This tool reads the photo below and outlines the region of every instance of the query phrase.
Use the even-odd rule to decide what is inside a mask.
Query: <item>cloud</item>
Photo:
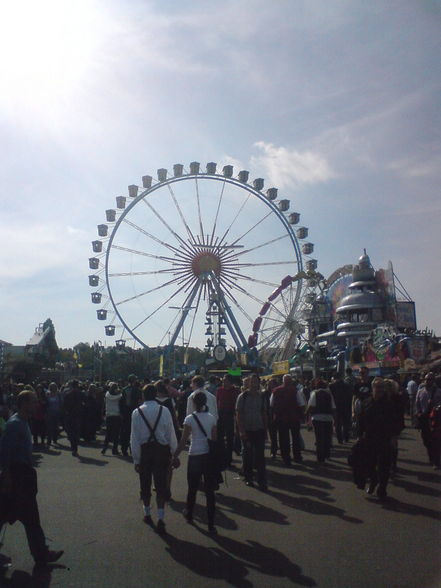
[[[337,176],[328,162],[320,153],[309,150],[303,151],[299,151],[285,147],[278,147],[271,143],[267,143],[263,141],[259,141],[254,144],[262,153],[251,157],[251,168],[258,170],[262,170],[262,174],[277,186],[281,188],[294,187],[306,184],[310,184],[323,183]]]

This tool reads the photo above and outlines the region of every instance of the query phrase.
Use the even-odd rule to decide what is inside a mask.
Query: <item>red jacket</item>
[[[292,384],[286,386],[282,385],[275,388],[272,392],[273,397],[272,402],[272,410],[273,420],[276,422],[289,423],[302,421],[301,420],[302,413],[297,401],[297,390],[296,385]]]

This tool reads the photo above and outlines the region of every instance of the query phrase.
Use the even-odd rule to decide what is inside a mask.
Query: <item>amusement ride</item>
[[[142,186],[129,185],[128,196],[116,196],[116,208],[106,210],[106,222],[97,226],[99,239],[92,241],[93,257],[89,258],[91,295],[92,303],[98,305],[97,318],[105,323],[105,336],[116,336],[115,346],[124,347],[128,342],[145,347],[162,346],[205,347],[209,355],[218,361],[224,361],[228,346],[253,358],[287,359],[293,352],[305,325],[305,310],[314,298],[321,275],[316,272],[317,261],[311,257],[315,246],[307,240],[309,228],[299,225],[300,213],[290,211],[290,201],[279,197],[277,188],[265,189],[262,177],[249,182],[249,171],[241,170],[235,177],[232,165],[224,165],[220,174],[215,163],[208,163],[204,172],[198,162],[192,162],[186,170],[182,164],[174,164],[172,176],[166,169],[158,169],[156,181],[151,175],[142,176]]]

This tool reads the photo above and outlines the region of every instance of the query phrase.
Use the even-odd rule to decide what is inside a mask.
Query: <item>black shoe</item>
[[[377,496],[380,501],[383,501],[387,499],[387,494],[386,489],[379,486],[377,490]]]
[[[143,520],[143,522],[149,526],[154,527],[152,517],[149,515],[144,515]]]
[[[101,454],[104,455],[105,455],[106,449],[108,448],[104,447],[101,451]]]
[[[371,495],[374,494],[375,490],[377,486],[377,483],[370,482],[369,486],[367,490],[367,493]]]
[[[254,482],[251,480],[245,480],[245,482],[246,486],[253,487],[254,487]]]
[[[156,529],[157,533],[161,535],[165,535],[166,533],[166,529],[164,521],[165,520],[159,519],[157,523]]]
[[[59,560],[62,555],[64,554],[64,550],[54,551],[48,550],[43,559],[42,560],[36,561],[36,566],[39,567],[44,566],[51,563],[54,563]]]
[[[184,509],[183,513],[184,517],[189,524],[193,524],[193,517],[192,513],[191,513],[186,509]]]

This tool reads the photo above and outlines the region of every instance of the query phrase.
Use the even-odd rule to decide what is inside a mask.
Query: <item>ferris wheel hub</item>
[[[193,274],[198,277],[204,274],[207,274],[213,271],[216,275],[220,275],[222,266],[220,258],[216,255],[211,252],[207,251],[203,251],[196,255],[193,259],[191,265]]]

